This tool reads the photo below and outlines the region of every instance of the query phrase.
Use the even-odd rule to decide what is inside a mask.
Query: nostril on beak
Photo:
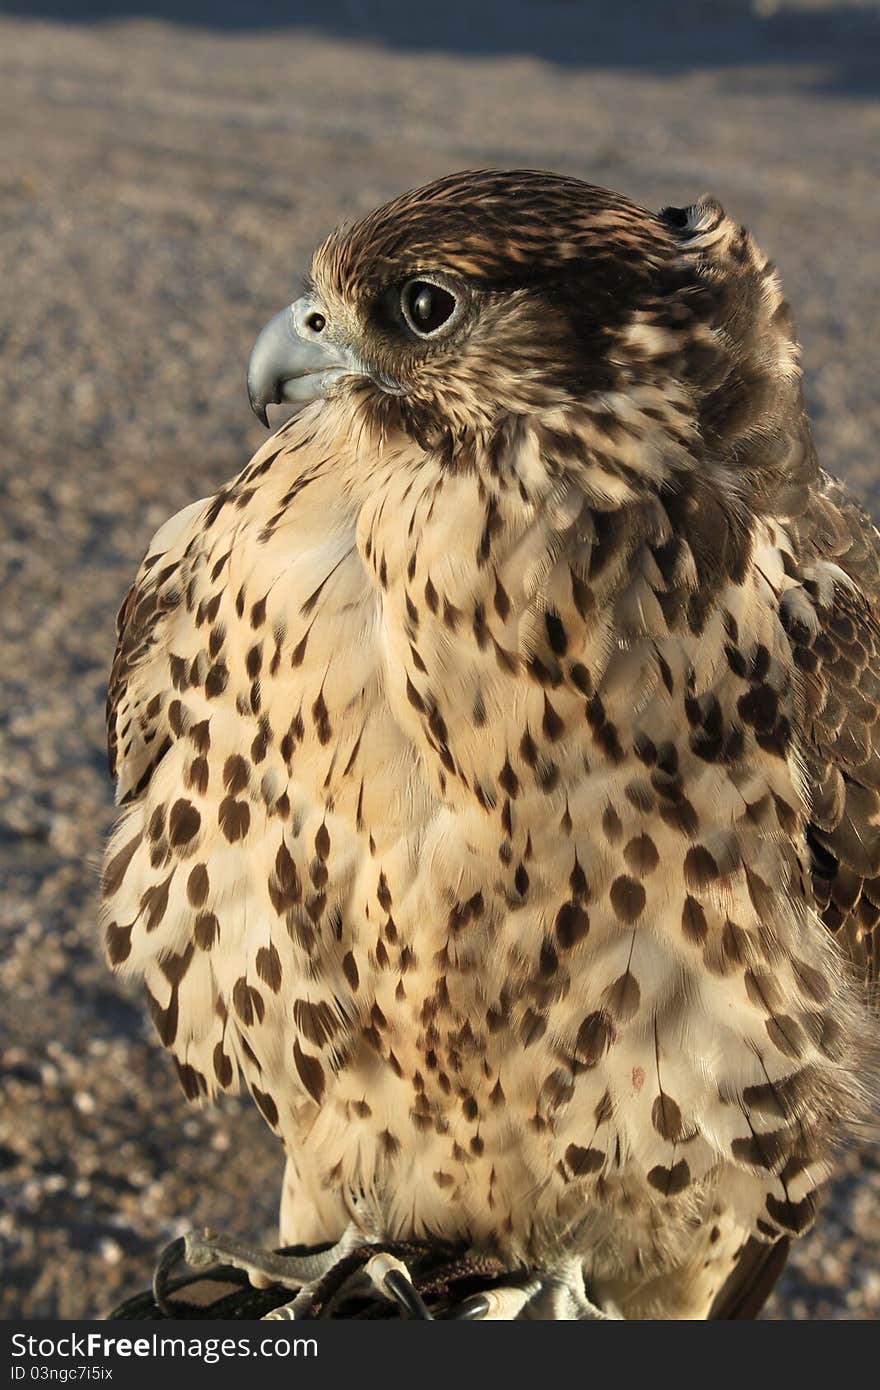
[[[326,320],[323,314],[317,311],[312,311],[305,318],[305,326],[312,331],[316,333],[321,333],[326,325]]]

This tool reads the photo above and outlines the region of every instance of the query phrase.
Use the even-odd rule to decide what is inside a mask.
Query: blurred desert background
[[[880,9],[854,0],[617,0],[489,0],[480,4],[357,0],[283,5],[273,0],[19,0],[0,17],[0,230],[2,378],[0,382],[0,883],[0,1317],[93,1317],[147,1283],[156,1250],[193,1224],[272,1238],[281,1162],[275,1141],[247,1100],[205,1112],[187,1106],[134,991],[112,980],[101,959],[95,913],[97,862],[113,811],[104,753],[103,703],[117,607],[152,533],[167,516],[235,474],[264,435],[248,411],[243,372],[255,332],[295,293],[313,244],[336,223],[438,174],[465,166],[538,166],[574,173],[656,207],[714,193],[778,261],[802,331],[807,390],[823,465],[845,476],[880,516],[880,410],[876,326],[880,317]],[[799,1248],[765,1317],[872,1319],[880,1314],[880,1161],[867,1147],[847,1156],[816,1231]]]

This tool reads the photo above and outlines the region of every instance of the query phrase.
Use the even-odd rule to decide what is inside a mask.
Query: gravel
[[[271,1238],[281,1164],[275,1141],[246,1101],[202,1111],[185,1106],[167,1059],[149,1034],[138,994],[110,978],[100,957],[95,921],[96,863],[112,816],[101,713],[117,606],[152,532],[166,516],[236,472],[263,436],[247,410],[242,373],[255,332],[294,292],[317,237],[403,188],[457,167],[520,164],[558,168],[622,190],[649,205],[682,204],[709,190],[750,227],[779,263],[802,330],[809,397],[823,464],[847,477],[880,515],[875,326],[880,317],[878,11],[876,4],[726,0],[606,5],[517,1],[420,7],[395,3],[302,4],[21,0],[0,22],[0,268],[3,278],[0,464],[0,670],[5,691],[0,710],[0,1077],[5,1101],[0,1119],[0,1316],[95,1317],[147,1281],[155,1249],[194,1223]],[[767,1317],[869,1319],[880,1315],[880,1164],[867,1145],[848,1154],[816,1232],[800,1245]]]

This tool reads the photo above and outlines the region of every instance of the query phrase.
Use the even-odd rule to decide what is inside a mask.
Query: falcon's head
[[[424,445],[471,457],[475,441],[489,447],[516,420],[542,428],[551,448],[565,437],[600,459],[621,494],[659,485],[675,470],[730,454],[742,473],[744,438],[786,433],[801,415],[795,343],[775,275],[744,229],[733,225],[714,200],[651,214],[626,198],[572,178],[534,171],[474,171],[451,175],[396,199],[357,223],[334,232],[315,254],[306,293],[270,321],[257,340],[249,363],[248,384],[252,408],[265,423],[267,403],[347,396],[368,418],[399,425]]]

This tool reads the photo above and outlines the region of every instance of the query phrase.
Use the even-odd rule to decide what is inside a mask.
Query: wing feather
[[[783,602],[782,613],[802,680],[804,707],[802,748],[813,814],[808,832],[814,893],[823,918],[869,986],[877,980],[880,961],[880,651],[880,535],[870,519],[835,479],[823,475],[818,493],[799,523],[797,539],[806,596],[818,621],[811,622],[794,602]]]
[[[185,598],[183,551],[207,505],[204,499],[189,505],[163,524],[150,543],[146,557],[119,610],[116,622],[117,644],[110,675],[106,711],[109,767],[117,782],[117,800],[124,805],[142,793],[170,745],[167,680],[159,681],[157,669],[149,660],[151,653],[165,642],[168,628]]]

